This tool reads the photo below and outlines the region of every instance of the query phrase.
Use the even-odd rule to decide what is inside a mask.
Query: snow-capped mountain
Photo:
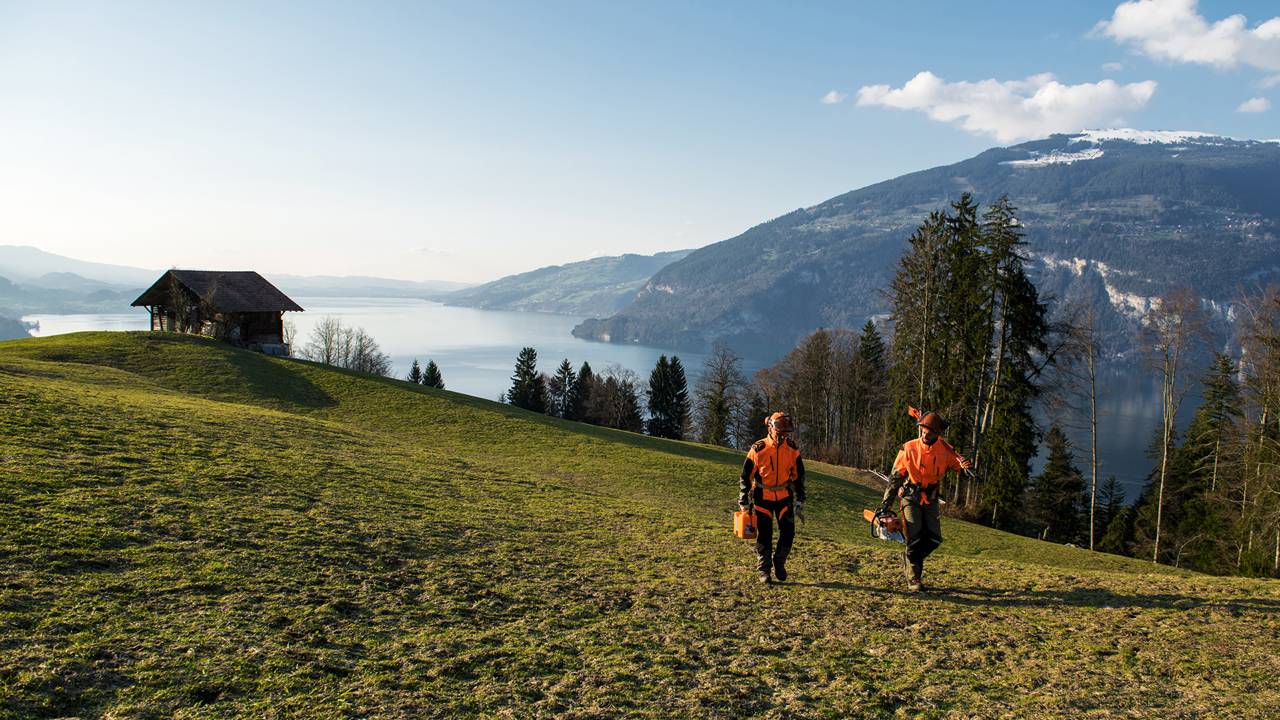
[[[1159,294],[1179,284],[1199,290],[1209,308],[1224,309],[1242,284],[1280,280],[1280,144],[1193,131],[1087,130],[990,150],[968,160],[878,183],[784,215],[698,251],[656,273],[627,308],[610,318],[585,322],[574,331],[581,337],[701,349],[721,340],[750,355],[768,356],[787,351],[798,338],[818,327],[856,327],[887,308],[881,290],[886,287],[909,235],[930,209],[942,207],[968,190],[983,204],[1006,194],[1018,205],[1042,294],[1059,298],[1080,293],[1095,299],[1116,332],[1118,351],[1123,351],[1134,323]]]

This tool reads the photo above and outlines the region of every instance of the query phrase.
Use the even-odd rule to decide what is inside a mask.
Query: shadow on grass
[[[1220,609],[1230,612],[1248,611],[1280,614],[1280,600],[1261,598],[1217,599],[1166,593],[1138,594],[1123,594],[1100,588],[1087,588],[1068,590],[1006,590],[975,587],[927,586],[925,593],[911,596],[968,606],[983,607],[1046,607],[1143,608],[1186,610],[1203,608]],[[905,590],[894,587],[872,586],[830,581],[809,583],[795,582],[789,584],[820,589],[890,595],[905,595]]]

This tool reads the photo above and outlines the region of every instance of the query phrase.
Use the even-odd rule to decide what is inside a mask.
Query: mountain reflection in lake
[[[344,324],[365,328],[392,358],[396,377],[404,377],[415,357],[424,365],[429,358],[439,364],[448,389],[492,400],[509,387],[516,355],[524,345],[538,349],[540,370],[551,375],[563,358],[569,358],[576,370],[585,359],[597,373],[614,363],[637,372],[643,385],[660,354],[680,355],[692,390],[706,355],[635,345],[613,345],[576,339],[569,331],[584,318],[560,315],[468,309],[415,299],[297,297],[306,312],[285,314],[297,327],[296,349],[302,347],[314,326],[327,315],[339,318]],[[1129,502],[1136,498],[1153,464],[1145,455],[1160,417],[1158,380],[1147,370],[1140,370],[1147,380],[1134,381],[1129,375],[1109,373],[1101,378],[1099,430],[1100,480],[1116,474]],[[25,316],[23,320],[40,322],[39,336],[87,330],[147,330],[149,317],[141,307],[130,313]],[[1077,464],[1088,480],[1088,428],[1067,430],[1074,444]],[[1187,396],[1179,413],[1179,430],[1184,430],[1200,400],[1197,387]],[[762,366],[760,362],[745,360],[743,368],[748,377]],[[1032,470],[1039,472],[1039,459]]]

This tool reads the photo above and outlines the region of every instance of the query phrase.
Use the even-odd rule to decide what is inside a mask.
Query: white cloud
[[[1124,64],[1120,62],[1109,62],[1102,65],[1102,69],[1107,72],[1118,72],[1124,70]]]
[[[1204,64],[1225,68],[1246,65],[1269,71],[1280,71],[1280,15],[1249,29],[1246,16],[1237,14],[1212,23],[1197,12],[1198,0],[1132,0],[1117,5],[1111,19],[1099,22],[1094,30],[1121,42],[1136,46],[1149,57],[1177,62]]]
[[[1000,142],[1009,142],[1042,137],[1058,132],[1075,132],[1084,128],[1124,124],[1124,116],[1143,108],[1154,94],[1157,83],[1150,81],[1121,85],[1111,80],[1066,86],[1047,73],[1011,81],[988,80],[948,83],[930,72],[922,71],[900,88],[883,85],[864,86],[857,93],[858,106],[877,106],[920,111],[937,121],[957,123],[968,132],[993,136]]]
[[[821,103],[829,105],[838,104],[847,98],[847,95],[839,92],[835,90],[831,90],[821,98]]]
[[[1268,99],[1261,97],[1254,97],[1242,103],[1237,107],[1236,111],[1240,113],[1259,113],[1267,111],[1270,107],[1270,103]]]
[[[1280,86],[1280,74],[1274,75],[1264,78],[1258,82],[1259,87],[1265,89],[1269,89]]]

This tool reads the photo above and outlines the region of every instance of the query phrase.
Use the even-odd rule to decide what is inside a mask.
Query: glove
[[[750,505],[743,503],[739,503],[738,507],[740,511],[744,511],[745,512],[750,510]]]
[[[805,517],[803,509],[804,507],[804,501],[797,501],[794,506],[794,511],[797,518],[803,522],[805,521]]]

